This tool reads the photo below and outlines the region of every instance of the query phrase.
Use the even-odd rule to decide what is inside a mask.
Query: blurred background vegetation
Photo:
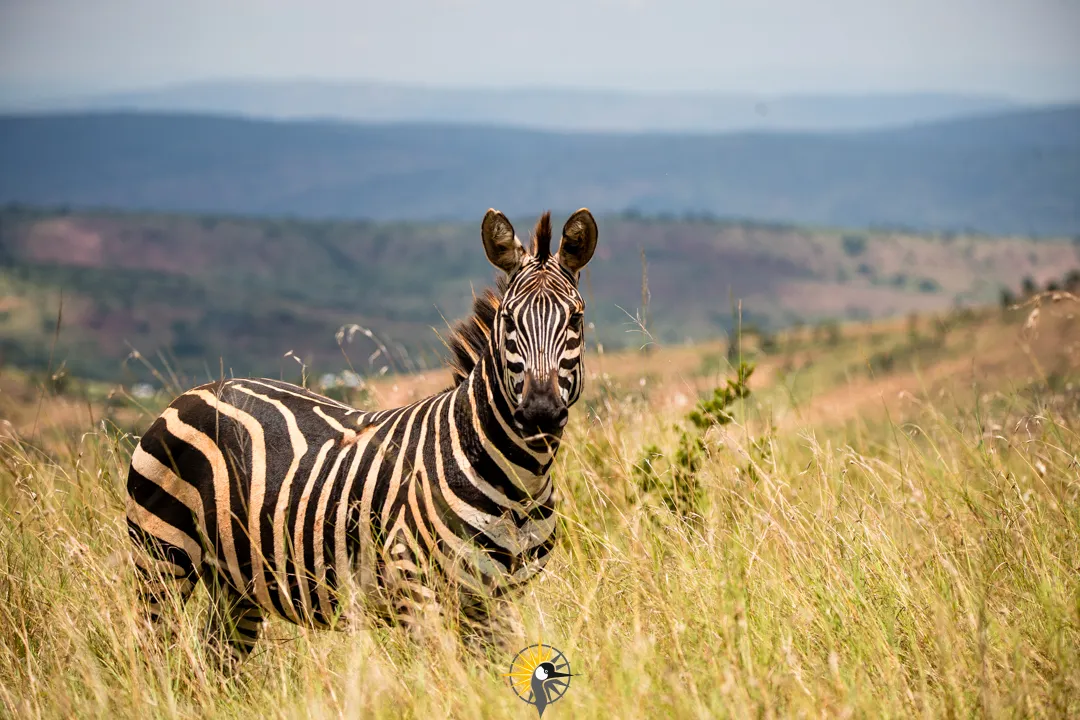
[[[38,209],[10,205],[0,211],[0,362],[33,371],[65,365],[70,373],[100,380],[153,382],[142,364],[128,361],[135,350],[194,382],[225,374],[278,376],[301,360],[313,375],[353,370],[364,376],[437,367],[444,349],[437,333],[469,310],[472,293],[493,283],[494,272],[483,255],[476,222],[310,220]],[[1002,295],[1064,282],[1067,268],[1080,266],[1080,242],[1065,238],[816,228],[757,222],[625,213],[601,217],[601,240],[596,261],[583,278],[592,345],[609,349],[686,343],[729,337],[739,321],[731,306],[740,300],[743,333],[772,333],[795,325],[874,319],[996,303]],[[639,324],[643,260],[648,288],[645,333]],[[513,218],[518,234],[527,239],[535,218],[523,214]],[[354,324],[372,332],[373,338],[359,332],[337,332]]]

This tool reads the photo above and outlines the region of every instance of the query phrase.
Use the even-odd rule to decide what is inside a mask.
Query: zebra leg
[[[406,541],[404,535],[398,535],[398,540],[392,542],[384,549],[383,582],[388,593],[394,620],[401,626],[418,642],[429,640],[438,629],[444,616],[443,608],[438,601],[436,592],[425,582],[425,577],[430,577],[430,572],[425,572],[417,550]]]
[[[520,612],[515,604],[504,598],[467,598],[462,601],[460,620],[460,633],[463,641],[467,648],[481,655],[505,653],[513,654],[519,651],[526,643],[525,631]]]
[[[262,608],[249,598],[240,594],[215,575],[207,584],[210,590],[211,602],[205,633],[211,656],[226,670],[234,669],[249,656],[257,641],[262,627],[264,617]]]
[[[132,556],[139,585],[138,589],[140,604],[151,627],[160,629],[166,609],[172,601],[179,610],[187,602],[199,578],[200,557],[192,558],[190,553],[183,548],[160,539],[131,517],[132,513],[129,508],[128,530],[133,546]]]
[[[173,471],[144,449],[146,443],[152,443],[153,427],[133,453],[128,475],[126,513],[129,537],[134,547],[133,557],[140,581],[139,593],[152,626],[159,625],[168,600],[173,597],[180,608],[185,604],[200,576],[203,562],[203,550],[195,517],[199,507],[194,489],[182,481]]]

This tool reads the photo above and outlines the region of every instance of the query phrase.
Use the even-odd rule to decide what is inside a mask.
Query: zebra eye
[[[579,312],[576,312],[570,315],[569,324],[572,326],[577,327],[581,325],[583,320],[583,313]]]

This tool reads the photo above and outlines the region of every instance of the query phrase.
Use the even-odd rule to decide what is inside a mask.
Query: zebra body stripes
[[[402,408],[372,412],[358,410],[289,383],[264,379],[230,379],[197,387],[177,397],[144,434],[132,456],[128,482],[127,520],[151,622],[162,619],[166,597],[186,599],[200,580],[206,581],[218,605],[208,635],[222,651],[243,658],[255,643],[264,616],[272,613],[299,624],[328,628],[350,618],[351,599],[415,628],[425,613],[458,608],[462,629],[486,642],[497,638],[497,626],[514,615],[507,600],[545,566],[556,540],[551,471],[569,409],[582,391],[583,304],[576,286],[579,271],[592,256],[597,237],[595,221],[584,208],[567,220],[558,253],[551,253],[549,214],[538,222],[531,253],[521,245],[503,214],[489,210],[481,227],[488,258],[506,273],[497,292],[487,291],[474,301],[474,316],[456,326],[450,343],[455,384],[450,389]]]

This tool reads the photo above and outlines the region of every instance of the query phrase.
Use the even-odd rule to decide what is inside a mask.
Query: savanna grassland
[[[545,718],[774,717],[1075,717],[1080,715],[1080,323],[1080,304],[1065,297],[1012,311],[988,310],[841,327],[828,334],[780,334],[771,348],[743,348],[754,369],[743,392],[722,344],[588,356],[589,393],[576,408],[556,467],[561,539],[548,569],[520,600],[530,635],[561,648],[580,676]],[[12,717],[224,717],[535,718],[505,684],[506,658],[488,664],[465,654],[447,631],[415,646],[399,630],[371,625],[340,633],[310,632],[273,620],[256,653],[232,680],[214,673],[199,634],[207,604],[201,589],[164,639],[143,629],[125,556],[124,478],[133,436],[168,397],[136,401],[93,386],[57,394],[10,370],[0,376],[0,515],[0,714]],[[389,378],[365,390],[370,402],[391,404],[443,384],[438,375]]]

